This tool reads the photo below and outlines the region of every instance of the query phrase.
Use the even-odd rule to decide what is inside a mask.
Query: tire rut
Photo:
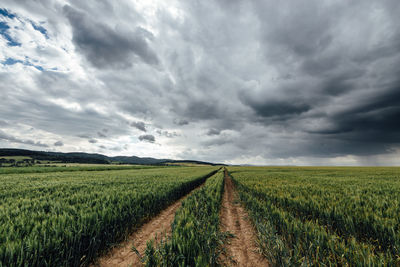
[[[94,267],[106,267],[119,266],[123,267],[134,266],[143,266],[139,256],[132,250],[132,244],[143,257],[147,244],[147,241],[154,239],[157,237],[164,237],[165,235],[170,236],[171,232],[171,225],[174,219],[176,212],[181,205],[182,200],[189,196],[192,192],[202,187],[204,183],[197,187],[165,209],[159,214],[143,225],[141,227],[128,237],[128,239],[116,247],[112,249],[105,255],[89,266]],[[158,238],[155,243],[160,241]]]
[[[245,210],[239,203],[235,201],[235,191],[233,183],[226,170],[225,171],[225,180],[223,201],[220,215],[221,221],[221,229],[224,233],[228,231],[234,235],[224,247],[225,249],[225,254],[221,259],[222,264],[229,266],[252,267],[265,266],[269,266],[267,259],[262,256],[258,251],[258,248],[255,241],[257,238],[254,228],[248,218],[248,214]]]

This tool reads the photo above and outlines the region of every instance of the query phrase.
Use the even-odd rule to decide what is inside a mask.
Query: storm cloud
[[[130,125],[135,128],[141,131],[146,132],[146,127],[144,122],[132,122]]]
[[[155,142],[155,137],[152,135],[142,135],[137,138],[141,141],[143,141],[152,142],[150,143]]]
[[[90,18],[89,15],[66,4],[63,9],[66,16],[71,24],[73,33],[73,41],[77,47],[93,65],[100,68],[115,67],[126,67],[134,63],[136,56],[148,64],[158,65],[158,59],[156,55],[149,46],[148,41],[153,37],[151,33],[140,27],[136,27],[134,30],[126,31],[117,27],[113,28],[99,21]]]
[[[58,146],[59,147],[64,145],[62,141],[58,141],[54,143],[54,146]]]
[[[270,164],[383,165],[400,164],[400,37],[400,3],[395,0],[373,1],[320,0],[278,1],[172,1],[167,4],[161,1],[73,1],[43,0],[35,2],[5,0],[0,6],[0,87],[2,97],[0,103],[0,146],[28,148],[42,147],[52,144],[61,151],[81,151],[166,158],[206,160],[229,163]]]

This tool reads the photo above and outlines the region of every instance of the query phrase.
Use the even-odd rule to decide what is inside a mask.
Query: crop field
[[[400,266],[400,168],[390,167],[239,167],[231,166],[224,168],[216,166],[181,167],[137,166],[94,166],[3,168],[0,174],[0,266],[119,266],[118,261],[130,262],[147,266],[243,266],[247,263],[256,266]],[[135,240],[135,233],[147,228],[144,240]],[[157,229],[162,235],[150,237]],[[140,252],[136,248],[133,241],[140,243]]]
[[[400,266],[400,168],[390,167],[385,168],[329,167],[322,168],[310,167],[233,167],[229,169],[236,184],[240,197],[250,214],[258,233],[259,243],[263,253],[272,265],[285,266],[315,265],[324,266]]]
[[[50,167],[36,165],[38,166],[22,167],[4,167],[0,168],[0,175],[5,174],[12,174],[35,173],[42,173],[56,172],[87,171],[96,171],[117,170],[140,169],[145,169],[160,168],[159,166],[135,165],[104,165],[98,164],[100,165],[90,164],[68,164],[61,166],[48,166]]]
[[[8,160],[13,159],[17,161],[17,160],[32,159],[31,157],[27,156],[0,156],[0,158],[2,158]]]
[[[183,167],[175,168],[165,167],[164,168],[92,171],[33,173],[0,174],[0,266],[76,266],[87,264],[95,258],[102,250],[119,241],[133,228],[138,226],[203,182],[217,167]]]
[[[220,242],[224,240],[224,235],[219,230],[219,211],[222,197],[224,177],[221,170],[217,174],[208,179],[203,187],[183,201],[182,206],[176,213],[172,226],[172,234],[170,238],[159,246],[155,248],[151,243],[147,248],[145,261],[147,266],[216,266],[220,247]]]

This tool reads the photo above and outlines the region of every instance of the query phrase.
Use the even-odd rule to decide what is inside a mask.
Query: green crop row
[[[18,167],[0,167],[0,175],[7,174],[13,174],[34,173],[38,173],[59,172],[82,171],[102,171],[115,170],[138,169],[163,168],[166,168],[162,166],[138,165],[99,165],[81,164],[81,166],[53,166],[49,167],[43,166]]]
[[[187,266],[217,266],[217,261],[223,239],[225,234],[219,231],[219,213],[223,191],[224,179],[222,170],[215,175],[207,180],[204,186],[196,191],[183,201],[181,206],[176,213],[174,221],[172,225],[172,233],[170,237],[163,241],[158,246],[154,246],[153,243],[149,243],[146,252],[146,266],[178,266],[182,267]]]
[[[400,168],[231,168],[232,174],[239,190],[241,199],[249,210],[259,234],[260,243],[265,254],[271,262],[277,265],[323,265],[378,266],[396,266],[400,264],[399,249],[399,218]]]
[[[0,266],[74,266],[87,265],[103,251],[116,242],[120,241],[133,229],[205,181],[211,174],[215,173],[215,168],[199,168],[171,168],[136,170],[118,170],[99,172],[47,173],[40,174],[2,175],[0,181]]]

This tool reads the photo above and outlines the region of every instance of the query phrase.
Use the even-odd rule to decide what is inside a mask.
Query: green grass
[[[93,171],[5,174],[0,175],[0,266],[72,266],[87,265],[103,251],[116,242],[120,241],[132,230],[203,182],[210,173],[217,168],[210,167],[183,168],[164,168]]]
[[[400,237],[400,168],[388,167],[370,167],[366,168],[348,167],[233,167],[229,169],[239,190],[241,199],[249,211],[257,228],[261,247],[270,262],[278,266],[323,265],[378,266],[396,266],[400,263],[399,259]]]
[[[63,164],[60,166],[42,166],[38,165],[26,167],[4,167],[0,168],[0,175],[5,174],[13,174],[36,173],[43,173],[56,172],[89,171],[102,171],[115,170],[138,169],[144,169],[163,168],[167,168],[162,166],[140,165],[110,165],[106,164],[102,165],[98,164]]]
[[[13,159],[17,161],[20,161],[26,159],[32,159],[31,157],[27,156],[0,156],[0,160],[1,158],[6,159],[8,160]]]

